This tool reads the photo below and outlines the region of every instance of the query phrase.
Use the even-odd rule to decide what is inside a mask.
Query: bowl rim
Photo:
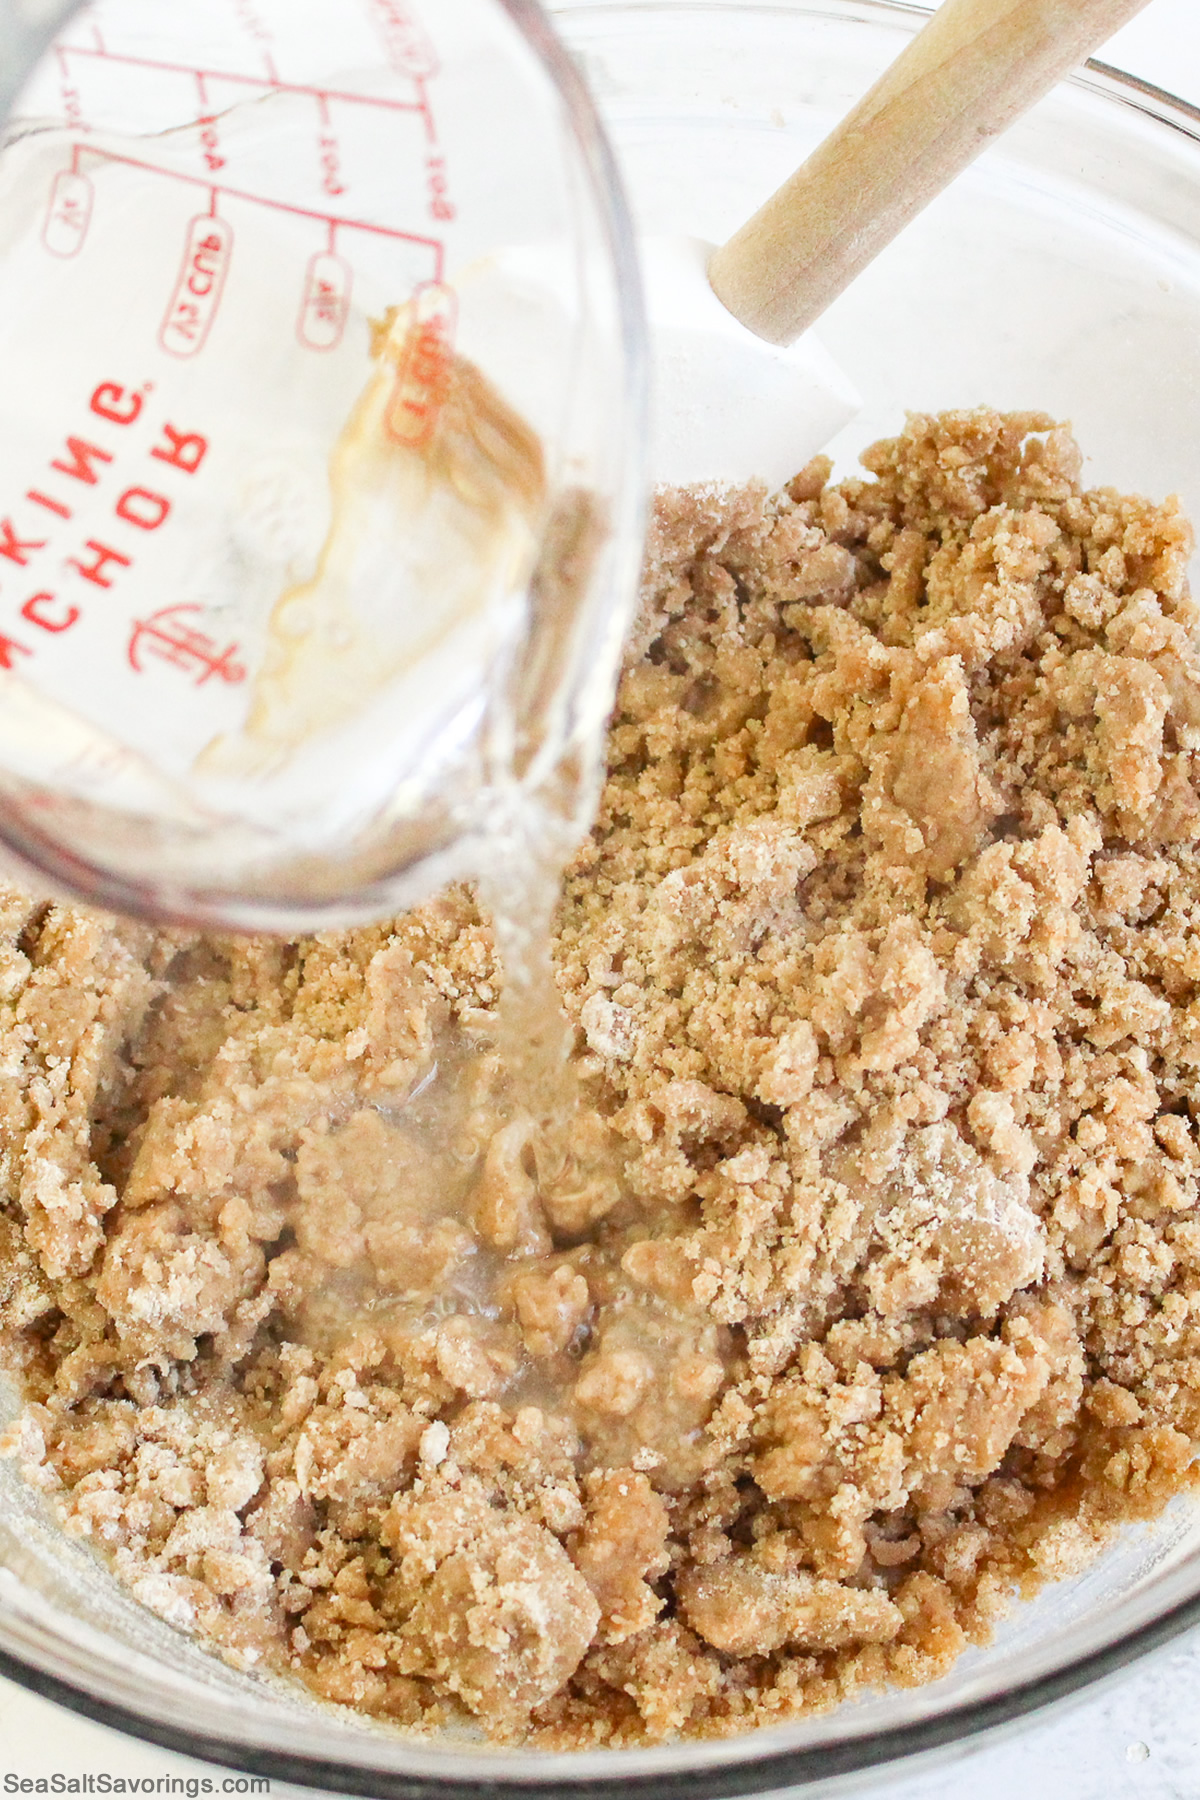
[[[755,1732],[727,1741],[745,1753],[703,1764],[630,1769],[627,1752],[606,1752],[612,1767],[574,1775],[564,1769],[576,1756],[545,1754],[545,1774],[529,1768],[529,1758],[466,1752],[444,1776],[426,1768],[411,1771],[216,1737],[190,1725],[169,1723],[105,1698],[0,1646],[0,1674],[26,1690],[91,1721],[162,1749],[233,1771],[256,1783],[256,1791],[269,1792],[273,1782],[376,1800],[601,1800],[616,1785],[644,1800],[724,1800],[743,1795],[826,1791],[828,1785],[870,1770],[882,1770],[997,1732],[1119,1676],[1130,1665],[1200,1625],[1200,1586],[1197,1592],[1110,1643],[1024,1682],[911,1723],[866,1731],[852,1738],[754,1754]],[[1093,93],[1142,114],[1200,146],[1200,105],[1095,57],[1058,83]],[[616,167],[611,146],[587,91],[551,27],[556,0],[543,0],[546,12],[532,0],[499,0],[567,90],[594,157],[607,176]],[[809,0],[807,10],[813,17],[924,21],[936,8],[910,0]],[[746,11],[744,0],[640,0],[645,11],[673,12],[688,4],[714,11]],[[576,0],[578,12],[626,11],[631,0]],[[752,10],[793,12],[792,0],[749,0]],[[627,221],[616,221],[623,273],[629,273]],[[650,1749],[652,1760],[678,1752],[679,1742]]]
[[[545,1777],[525,1769],[507,1776],[503,1752],[461,1758],[471,1769],[445,1775],[397,1769],[235,1742],[145,1716],[118,1702],[102,1699],[1,1649],[0,1674],[32,1693],[107,1728],[191,1759],[210,1763],[264,1783],[256,1791],[269,1793],[274,1782],[370,1800],[598,1800],[619,1784],[621,1792],[645,1800],[731,1800],[746,1795],[829,1791],[826,1784],[870,1770],[881,1770],[975,1740],[1071,1700],[1088,1689],[1116,1678],[1130,1665],[1200,1624],[1200,1592],[1115,1642],[1026,1683],[912,1723],[867,1732],[858,1737],[754,1756],[752,1732],[745,1734],[746,1756],[705,1765],[630,1772],[620,1751],[611,1752],[612,1768],[574,1777],[557,1773],[559,1758],[547,1754]]]

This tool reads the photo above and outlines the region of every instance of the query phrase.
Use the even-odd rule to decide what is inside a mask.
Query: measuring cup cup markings
[[[85,131],[91,129],[85,119],[81,93],[71,79],[65,47],[59,45],[54,49],[60,73],[59,85],[63,103],[65,124],[70,128]]]
[[[394,96],[356,92],[283,80],[269,71],[256,73],[226,69],[201,68],[195,65],[73,44],[65,47],[65,54],[160,74],[176,74],[194,78],[205,85],[206,94],[208,82],[222,82],[237,86],[249,86],[280,93],[306,95],[317,100],[345,102],[352,105],[403,113],[428,114],[430,104],[422,81],[413,80],[419,96],[411,101]],[[89,131],[94,127],[80,114],[78,129]]]
[[[134,487],[127,490],[118,502],[115,510],[119,518],[141,530],[152,531],[159,529],[169,516],[172,509],[172,503],[163,495],[143,487]]]
[[[312,253],[304,270],[296,327],[297,340],[306,349],[325,354],[341,345],[351,313],[354,279],[352,265],[338,249],[339,230],[362,230],[430,250],[430,278],[440,283],[445,275],[445,248],[435,237],[321,210],[251,191],[229,180],[210,181],[230,168],[214,94],[215,85],[311,98],[317,109],[316,156],[320,185],[327,199],[340,202],[348,192],[343,147],[332,107],[346,105],[420,117],[428,147],[426,170],[429,213],[439,223],[452,223],[456,214],[427,85],[439,68],[438,54],[412,7],[401,0],[364,0],[390,65],[412,83],[413,97],[349,92],[343,88],[281,79],[273,56],[274,35],[251,0],[234,0],[235,17],[263,60],[263,70],[220,69],[109,46],[93,19],[89,41],[63,40],[56,47],[62,105],[68,127],[83,134],[91,130],[78,83],[72,77],[72,59],[157,76],[176,75],[193,79],[198,102],[194,128],[205,175],[167,167],[96,144],[74,143],[71,170],[61,172],[52,183],[43,230],[45,248],[60,259],[76,258],[85,245],[96,214],[96,188],[80,160],[89,148],[98,159],[157,172],[168,180],[205,185],[209,190],[209,215],[192,217],[186,227],[181,264],[159,328],[159,344],[171,357],[185,361],[202,353],[223,302],[234,254],[234,227],[217,213],[222,199],[238,199],[324,224],[327,234],[326,249]]]
[[[423,81],[438,73],[439,60],[434,47],[412,7],[401,0],[370,0],[370,10],[375,18],[391,64],[399,72]]]
[[[211,214],[197,216],[190,225],[181,268],[160,332],[161,346],[171,355],[184,358],[198,354],[206,342],[219,306],[228,276],[233,250],[233,229],[215,213],[216,198],[214,194]]]
[[[61,518],[68,519],[72,516],[70,509],[58,501],[37,490],[30,489],[25,496],[29,501],[40,506]]]
[[[322,127],[318,140],[318,151],[324,189],[333,198],[339,197],[347,191],[342,179],[342,155],[340,142],[334,130],[329,101],[323,93],[318,98]]]
[[[456,209],[449,197],[449,184],[445,157],[432,155],[427,158],[427,166],[431,196],[430,209],[434,217],[444,222],[453,222],[456,216]]]
[[[95,464],[111,464],[114,460],[113,454],[83,439],[68,435],[65,452],[71,461],[65,461],[62,457],[53,459],[50,464],[51,469],[89,486],[97,486],[101,478]]]
[[[443,407],[450,382],[458,306],[456,293],[437,282],[420,286],[411,303],[411,320],[386,413],[387,429],[394,438],[415,450],[428,445]]]
[[[113,163],[143,170],[166,179],[205,188],[214,196],[224,196],[276,211],[316,221],[334,228],[360,231],[429,248],[441,258],[445,247],[439,239],[370,221],[328,213],[234,187],[224,183],[214,184],[201,175],[166,167],[92,144],[81,145],[74,148],[75,161],[85,154]]]
[[[274,35],[262,19],[251,0],[233,0],[233,10],[238,23],[251,38],[265,45],[274,44]]]
[[[91,535],[77,554],[59,554],[63,571],[104,591],[112,590],[119,571],[133,568],[136,554]],[[85,437],[69,434],[62,455],[49,459],[49,471],[88,488],[98,488],[117,462],[117,453]],[[112,507],[115,518],[126,526],[149,535],[161,529],[174,511],[175,498],[140,480],[124,487]],[[207,437],[163,423],[152,437],[147,454],[151,460],[191,477],[199,471],[210,448]],[[85,617],[84,608],[60,597],[55,589],[41,587],[20,605],[21,619],[55,638],[72,629]],[[122,428],[136,424],[144,410],[148,389],[130,390],[115,382],[104,382],[91,395],[90,410],[97,418]],[[24,570],[54,546],[53,528],[49,537],[27,536],[10,515],[0,519],[0,557]],[[29,489],[24,498],[61,521],[72,521],[75,511],[62,498],[39,487]],[[14,656],[31,657],[35,652],[25,643],[6,635],[0,650],[0,666],[12,669]],[[227,660],[237,650],[235,645],[224,654]]]
[[[203,72],[197,69],[196,80],[201,112],[197,115],[196,125],[203,158],[210,172],[218,172],[226,166],[226,160],[222,155],[216,115],[209,110],[209,100],[207,80]]]
[[[203,609],[192,602],[160,609],[147,620],[135,620],[127,648],[127,659],[134,672],[146,673],[144,658],[156,659],[193,676],[197,688],[216,677],[229,685],[239,685],[247,679],[247,668],[238,659],[241,653],[237,642],[218,650],[217,641],[190,621],[203,617]]]
[[[86,562],[82,556],[68,558],[65,566],[93,585],[104,590],[112,588],[115,579],[109,568],[131,568],[133,563],[133,558],[103,542],[89,538],[84,545],[90,556]]]
[[[43,722],[27,750],[14,725],[0,736],[23,766],[62,768],[90,732],[124,747],[143,772],[112,759],[113,778],[166,817],[193,791],[240,811],[231,764],[204,760],[212,744],[245,741],[256,782],[245,809],[269,827],[277,803],[311,812],[307,796],[317,732],[332,731],[328,764],[351,768],[361,742],[375,762],[344,801],[341,777],[317,769],[321,804],[348,818],[393,795],[391,767],[416,744],[424,716],[473,706],[499,631],[513,629],[533,531],[519,503],[460,520],[460,462],[442,463],[438,416],[470,429],[493,365],[506,372],[507,315],[495,329],[475,290],[460,302],[447,271],[472,268],[492,233],[568,233],[567,198],[553,174],[536,206],[492,169],[555,129],[520,63],[505,65],[495,0],[443,0],[436,9],[395,0],[180,0],[164,13],[148,0],[99,0],[102,35],[79,18],[31,85],[7,154],[5,194],[18,199],[6,322],[14,343],[35,341],[43,313],[72,322],[44,382],[18,391],[0,469],[0,668],[20,668],[34,700],[76,721],[78,737]],[[258,685],[275,666],[280,600],[309,594],[328,609],[352,585],[362,599],[332,660],[351,701],[309,711],[301,670],[272,762],[259,752]],[[543,398],[520,337],[511,380],[519,411]],[[391,488],[421,524],[391,551]],[[383,699],[386,683],[406,684],[400,749]],[[443,511],[470,554],[437,560]],[[450,498],[426,522],[426,458]],[[408,665],[434,652],[442,660],[425,696]],[[316,38],[335,14],[347,22],[329,58]],[[487,125],[498,84],[508,122],[493,143]],[[396,330],[371,360],[370,326],[381,319]],[[364,475],[349,502],[336,480],[361,461]],[[473,36],[475,17],[495,35],[498,65]],[[559,333],[558,295],[537,292],[553,333]],[[392,461],[379,428],[423,461]],[[565,368],[569,345],[558,334],[547,354]],[[299,601],[285,617],[288,630],[306,630]],[[179,787],[153,798],[159,768]],[[81,767],[109,769],[80,746]],[[257,405],[258,372],[274,401]]]
[[[149,384],[140,389],[129,390],[116,383],[104,382],[97,387],[90,399],[89,408],[98,418],[123,427],[137,422],[143,411],[149,389]],[[205,449],[201,444],[198,453],[201,460]],[[178,451],[173,451],[171,459],[173,463]]]
[[[302,322],[299,341],[317,351],[337,346],[349,311],[353,272],[333,248],[339,231],[360,231],[427,249],[432,255],[434,280],[443,280],[446,250],[442,240],[365,220],[322,212],[221,184],[210,184],[205,177],[163,167],[92,144],[74,146],[75,163],[83,153],[210,190],[210,213],[193,218],[188,225],[181,268],[169,302],[160,335],[161,346],[174,357],[191,357],[203,349],[217,314],[229,275],[233,249],[233,228],[215,212],[221,196],[316,222],[327,227],[332,261],[340,265],[331,290],[322,297],[322,284],[328,287],[333,265],[314,256],[308,267],[302,291],[301,319],[307,320],[313,310],[341,318],[341,328],[332,334],[331,318],[312,328]],[[83,246],[94,212],[94,188],[76,168],[55,178],[42,235],[48,249],[63,258],[75,256]],[[438,187],[434,203],[445,217],[454,218],[453,205],[443,198],[445,178],[440,169],[432,176]]]
[[[80,609],[74,606],[68,606],[63,614],[48,613],[46,609],[57,604],[56,597],[53,593],[42,591],[30,598],[21,608],[21,616],[28,621],[54,634],[71,628],[81,616]]]
[[[315,254],[308,265],[297,329],[300,342],[310,349],[327,352],[334,349],[341,343],[349,317],[354,274],[346,260],[331,250]]]
[[[65,259],[76,256],[83,246],[91,221],[95,196],[92,181],[74,169],[61,171],[54,180],[43,231],[43,241],[49,253]]]
[[[188,225],[181,267],[160,331],[161,346],[175,358],[194,357],[204,348],[221,304],[233,255],[233,227],[217,218],[218,198],[225,196],[315,219],[328,227],[328,250],[311,257],[304,276],[297,331],[301,345],[323,353],[340,345],[350,314],[354,272],[336,249],[339,229],[364,230],[430,248],[434,259],[433,277],[440,282],[444,273],[444,248],[439,240],[366,221],[322,213],[221,183],[210,187],[211,228],[199,217]],[[209,176],[228,168],[211,102],[211,83],[222,81],[263,91],[311,97],[318,109],[317,157],[323,191],[334,201],[347,194],[342,148],[331,109],[335,102],[421,116],[430,142],[436,144],[437,132],[424,77],[436,71],[437,59],[411,12],[389,3],[382,13],[391,60],[413,81],[418,93],[411,101],[392,95],[368,95],[280,80],[277,73],[206,69],[164,59],[112,51],[100,43],[64,46],[65,53],[156,73],[194,76],[201,110],[196,121],[200,151]],[[75,145],[72,170],[55,179],[43,234],[48,249],[62,258],[77,255],[87,237],[95,207],[95,188],[80,168],[80,155],[89,148],[98,157],[152,170],[155,165],[96,146]],[[443,223],[454,219],[445,157],[431,153],[427,159],[431,214]],[[207,183],[183,170],[159,168],[168,179]]]
[[[435,287],[443,275],[446,251],[440,237],[343,210],[350,184],[345,174],[339,110],[351,106],[364,116],[412,118],[427,149],[438,138],[429,93],[416,73],[437,67],[412,20],[392,9],[389,61],[403,64],[410,93],[354,93],[344,83],[282,80],[273,58],[261,55],[268,33],[248,9],[238,8],[264,67],[221,69],[153,53],[158,46],[114,47],[98,35],[60,45],[57,81],[70,134],[70,167],[54,174],[42,234],[44,249],[68,261],[84,250],[110,189],[92,178],[104,166],[144,171],[169,185],[201,189],[208,205],[183,224],[182,252],[156,335],[159,348],[176,362],[196,359],[208,343],[228,288],[238,234],[223,208],[239,203],[320,225],[324,244],[305,260],[295,331],[304,350],[329,353],[344,341],[355,285],[353,266],[338,244],[346,231],[409,245],[423,254],[427,270],[416,286]],[[238,686],[247,679],[247,660],[234,638],[211,630],[206,606],[185,596],[172,607],[145,608],[144,595],[161,590],[157,559],[140,575],[138,541],[171,529],[172,497],[142,480],[113,490],[114,502],[98,521],[93,508],[75,541],[61,542],[64,529],[75,529],[76,507],[50,482],[40,478],[26,490],[26,502],[53,530],[36,532],[18,515],[0,527],[0,553],[22,568],[55,558],[61,573],[17,600],[0,648],[0,666],[12,668],[42,646],[74,636],[92,614],[85,593],[117,594],[127,576],[134,586],[106,629],[124,632],[125,664],[138,677],[169,668],[187,675],[194,685]],[[316,178],[312,184],[330,204],[306,204],[286,168],[282,192],[270,193],[241,180],[224,137],[224,104],[228,94],[251,99],[274,95],[313,108]],[[139,143],[106,141],[86,114],[88,87],[73,78],[81,66],[150,82],[173,79],[190,82],[195,101],[189,127],[197,165],[179,167],[170,152],[187,144],[177,125],[160,161],[152,133]],[[429,431],[443,383],[426,337],[402,383],[410,437]],[[57,473],[94,486],[113,458],[101,443],[69,438]],[[155,451],[195,473],[208,440],[170,426]],[[440,218],[453,217],[444,157],[430,150],[430,206]],[[430,329],[450,340],[453,297],[439,290]],[[124,389],[107,382],[93,395],[101,414]],[[103,82],[97,92],[100,120],[112,114],[113,103]],[[394,33],[405,23],[409,33],[402,46]]]

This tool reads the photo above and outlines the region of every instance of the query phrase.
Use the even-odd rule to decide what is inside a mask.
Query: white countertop
[[[1129,1674],[1103,1689],[935,1770],[895,1777],[860,1790],[869,1800],[960,1800],[965,1788],[971,1800],[1147,1800],[1196,1800],[1200,1793],[1200,1631],[1139,1664]],[[210,1777],[214,1794],[221,1794],[227,1773],[157,1750],[71,1714],[0,1678],[0,1793],[12,1791],[11,1779],[106,1774],[115,1777]],[[1100,56],[1200,105],[1200,0],[1150,0],[1145,12],[1113,39]]]

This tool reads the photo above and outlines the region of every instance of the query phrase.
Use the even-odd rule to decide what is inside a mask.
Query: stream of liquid
[[[496,719],[486,741],[483,787],[472,806],[486,821],[472,875],[481,910],[490,920],[502,983],[498,1004],[485,1018],[433,1025],[408,1099],[378,1107],[395,1142],[393,1159],[410,1167],[408,1227],[445,1248],[444,1267],[429,1280],[428,1259],[415,1254],[412,1293],[353,1269],[337,1276],[307,1308],[306,1334],[326,1340],[343,1332],[362,1308],[497,1320],[512,1266],[528,1266],[579,1239],[620,1205],[624,1183],[615,1137],[585,1103],[572,1059],[573,1035],[557,991],[551,954],[564,869],[586,824],[587,772],[600,766],[601,736],[538,783],[519,767],[522,690],[516,678],[491,698]],[[243,749],[282,750],[307,743],[346,712],[380,672],[357,623],[367,539],[386,547],[419,539],[421,557],[445,563],[425,585],[437,595],[462,592],[475,607],[506,545],[518,545],[520,558],[540,526],[553,547],[539,572],[543,604],[568,617],[576,596],[556,560],[581,566],[579,551],[593,536],[585,496],[573,497],[570,531],[549,526],[541,443],[477,369],[451,352],[439,368],[440,347],[412,306],[391,313],[377,330],[371,379],[332,455],[333,524],[313,578],[278,601],[244,738],[218,747],[231,771]],[[375,1155],[371,1124],[351,1120],[345,1174],[352,1186]],[[414,359],[423,361],[422,405],[436,404],[436,420],[425,430],[411,429]],[[413,991],[413,1017],[433,1004]]]

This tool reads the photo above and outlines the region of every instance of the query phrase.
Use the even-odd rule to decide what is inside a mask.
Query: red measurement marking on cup
[[[77,254],[85,242],[94,207],[94,190],[91,182],[85,175],[64,169],[56,176],[52,189],[43,232],[43,241],[47,250],[58,257],[69,258]]]
[[[341,197],[346,191],[342,170],[342,154],[340,142],[334,130],[329,102],[323,98],[318,103],[321,123],[321,127],[317,142],[317,149],[323,189],[333,198]]]
[[[445,247],[442,240],[364,220],[314,209],[270,198],[233,186],[226,182],[214,183],[200,175],[191,175],[175,169],[166,169],[155,163],[101,149],[93,144],[75,146],[76,162],[82,154],[140,169],[168,180],[201,187],[215,199],[226,197],[319,223],[328,230],[362,232],[429,249],[435,262],[435,279],[440,280],[444,269]]]
[[[277,76],[232,70],[200,68],[190,64],[100,50],[81,45],[62,46],[70,56],[96,59],[134,69],[199,77],[206,80],[347,103],[351,105],[402,113],[422,113],[427,110],[424,97],[409,101],[388,95],[375,95],[281,80]]]
[[[84,131],[92,129],[84,117],[82,99],[79,91],[70,77],[66,51],[59,45],[56,49],[56,59],[60,76],[60,91],[64,112],[64,119],[69,128]]]
[[[144,546],[174,517],[180,477],[195,478],[212,448],[207,434],[182,428],[160,412],[150,435],[121,436],[143,418],[154,383],[134,387],[109,379],[95,385],[78,432],[68,432],[62,452],[50,456],[23,497],[37,515],[15,508],[0,518],[0,560],[22,571],[28,594],[19,610],[22,631],[32,627],[31,643],[43,646],[78,627],[97,589],[111,596],[138,563]],[[218,653],[213,647],[214,673],[226,680],[235,680],[237,646]],[[8,637],[0,643],[0,666],[4,666],[4,641],[15,655],[33,656],[31,645]],[[197,657],[205,646],[198,639],[175,642],[175,655]],[[82,498],[79,489],[88,490],[89,515],[86,525],[73,525]],[[60,521],[72,528],[65,544]],[[131,455],[147,459],[131,468]],[[10,567],[4,577],[6,585],[13,580]]]
[[[240,25],[250,38],[260,45],[271,45],[274,41],[273,33],[250,0],[233,0],[233,9]]]
[[[241,653],[236,642],[223,648],[194,621],[203,618],[203,608],[195,604],[182,604],[161,609],[149,618],[135,622],[128,645],[128,661],[136,673],[147,673],[146,659],[163,663],[193,677],[194,685],[201,686],[215,678],[232,686],[246,680],[246,667],[238,659]]]
[[[437,73],[440,66],[437,53],[414,9],[406,0],[369,0],[370,10],[380,31],[390,62],[395,69],[418,80],[428,79]]]
[[[300,342],[308,348],[321,351],[331,351],[341,343],[349,316],[354,271],[344,259],[331,251],[314,255],[308,264],[297,330]]]
[[[180,273],[161,328],[160,341],[167,353],[183,358],[194,356],[203,348],[217,313],[228,275],[233,246],[233,232],[227,222],[211,214],[198,216],[190,224]]]
[[[196,80],[201,111],[196,120],[201,150],[206,166],[210,172],[217,173],[226,166],[226,160],[222,154],[216,116],[209,109],[208,81],[202,72],[197,71]]]
[[[449,390],[457,316],[457,300],[453,291],[437,282],[419,286],[410,304],[412,318],[386,414],[387,429],[400,442],[416,450],[424,447],[431,439]]]
[[[251,0],[233,0],[238,22],[262,53],[267,73],[208,68],[111,50],[96,33],[94,42],[57,45],[65,80],[70,59],[90,59],[158,77],[166,73],[193,77],[199,104],[193,125],[206,172],[165,168],[150,159],[124,155],[83,139],[74,144],[71,167],[55,180],[44,228],[46,247],[58,256],[76,255],[86,239],[95,207],[95,193],[85,170],[87,157],[144,171],[169,181],[200,187],[208,196],[212,215],[191,221],[182,267],[159,334],[163,347],[177,357],[191,357],[202,351],[218,312],[230,265],[233,237],[229,223],[216,215],[221,201],[244,202],[319,225],[326,250],[314,253],[306,267],[297,330],[302,345],[317,351],[333,348],[343,338],[354,276],[349,262],[337,254],[347,232],[362,232],[427,251],[432,286],[444,281],[446,250],[441,238],[347,215],[342,211],[270,197],[229,180],[231,151],[221,138],[221,112],[214,106],[210,83],[233,84],[267,93],[285,93],[315,101],[317,179],[326,199],[337,201],[349,190],[333,106],[346,106],[419,116],[428,145],[429,212],[439,224],[455,218],[444,158],[434,153],[438,135],[425,80],[438,70],[438,56],[408,0],[364,0],[381,27],[391,63],[413,83],[413,99],[280,80],[268,47],[273,37]]]

